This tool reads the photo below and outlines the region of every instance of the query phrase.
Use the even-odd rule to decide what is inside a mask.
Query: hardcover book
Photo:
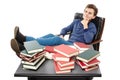
[[[76,59],[80,60],[84,62],[88,62],[98,57],[99,55],[100,57],[100,52],[92,49],[89,49],[77,55]]]
[[[57,64],[58,68],[61,70],[69,70],[74,69],[74,64],[73,64],[66,66],[61,67],[61,66]]]
[[[27,65],[23,64],[23,68],[26,69],[37,70],[40,66],[40,64],[41,66],[44,61],[45,61],[45,57],[44,57],[35,65]]]
[[[94,65],[96,66],[89,67],[85,69],[85,71],[89,71],[97,69],[99,66],[98,65]]]
[[[85,68],[91,67],[92,66],[97,65],[101,62],[99,60],[95,58],[96,59],[94,59],[87,63],[82,61],[78,60],[76,62],[80,67],[84,69]]]
[[[79,50],[73,48],[67,45],[63,44],[56,46],[54,48],[55,51],[67,57],[71,57],[77,55],[78,55],[79,51]]]
[[[56,62],[54,60],[54,69],[57,74],[70,73],[71,71],[71,69],[65,70],[60,70],[58,67]]]
[[[27,65],[33,65],[33,66],[37,64],[44,56],[43,55],[41,56],[37,59],[31,62],[26,61],[22,60],[21,62],[24,66],[24,64]]]
[[[29,54],[28,53],[26,49],[24,50],[23,50],[19,53],[21,54],[28,57],[32,57],[36,55],[37,53],[38,52]]]
[[[46,47],[42,45],[41,45],[35,40],[31,41],[24,42],[24,46],[29,54],[31,54],[37,52],[44,51],[42,50]]]
[[[61,61],[57,61],[57,64],[61,66],[62,67],[72,65],[76,62],[72,59],[71,58],[69,62]]]
[[[53,56],[52,54],[53,60],[58,61],[62,61],[69,62],[70,58],[58,53],[54,53]]]
[[[90,45],[88,45],[84,43],[78,42],[74,42],[74,44],[73,42],[74,46],[80,50],[86,50],[90,48]]]

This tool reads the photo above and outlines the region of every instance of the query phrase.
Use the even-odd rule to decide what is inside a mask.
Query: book
[[[69,62],[70,58],[58,53],[54,53],[52,56],[53,60],[58,61],[64,61]]]
[[[73,45],[80,50],[86,50],[90,48],[90,45],[88,45],[84,43],[78,42],[74,42]]]
[[[43,51],[38,53],[32,57],[25,56],[21,54],[20,53],[20,58],[25,61],[30,62],[32,62],[36,60],[40,57],[45,55],[47,52],[45,51]]]
[[[94,59],[87,63],[82,61],[78,60],[76,62],[80,67],[84,69],[85,68],[91,67],[92,66],[97,65],[101,62],[99,60],[95,58],[96,59]]]
[[[36,40],[31,40],[33,41],[28,41],[24,42],[24,47],[26,48],[27,52],[31,54],[36,52],[40,52],[44,50],[43,49],[46,47],[44,46],[39,44]]]
[[[22,60],[21,62],[24,66],[24,64],[29,65],[33,65],[33,66],[37,64],[44,56],[43,55],[41,56],[37,59],[31,62]]]
[[[62,67],[72,65],[76,62],[72,59],[71,58],[69,62],[61,61],[57,61],[57,64],[61,66]]]
[[[58,67],[56,62],[54,61],[53,60],[54,64],[54,69],[57,74],[59,74],[70,73],[71,71],[71,69],[65,70],[60,70]]]
[[[19,53],[21,54],[28,57],[32,57],[37,54],[37,52],[29,54],[28,53],[26,49],[23,50]]]
[[[23,68],[25,69],[36,70],[40,67],[41,64],[45,61],[45,57],[44,57],[35,65],[27,65],[23,64]]]
[[[89,49],[81,53],[76,56],[76,59],[80,60],[84,62],[88,62],[98,57],[99,55],[100,57],[100,52],[92,49]]]
[[[74,64],[69,65],[61,67],[61,66],[57,64],[57,65],[60,71],[61,70],[67,70],[74,69]]]
[[[54,46],[45,46],[44,52],[45,51],[46,51],[50,53],[56,53],[54,50]]]
[[[70,57],[78,55],[79,51],[79,50],[73,48],[67,45],[63,44],[56,46],[54,48],[55,51],[67,57]]]
[[[99,66],[97,65],[90,67],[84,69],[85,71],[89,71],[97,69]]]

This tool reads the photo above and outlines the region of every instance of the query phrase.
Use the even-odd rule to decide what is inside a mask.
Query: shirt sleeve
[[[74,26],[75,22],[79,20],[75,19],[71,24],[66,27],[65,27],[61,30],[60,35],[64,35],[63,36],[66,34],[68,33],[66,32],[72,31]]]
[[[84,30],[84,39],[86,43],[88,43],[92,42],[93,39],[95,34],[96,34],[96,27],[94,23],[89,23],[88,27],[89,25],[89,28]]]

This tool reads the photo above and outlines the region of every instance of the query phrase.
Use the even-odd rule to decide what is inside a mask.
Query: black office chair
[[[96,26],[97,32],[93,39],[94,40],[90,43],[88,44],[93,45],[93,48],[98,51],[99,51],[100,42],[103,41],[101,39],[103,32],[105,20],[105,18],[96,16],[97,17],[90,22],[93,22]],[[74,19],[82,19],[83,17],[82,18],[83,14],[81,13],[75,13]],[[69,37],[71,32],[66,33],[69,34]]]

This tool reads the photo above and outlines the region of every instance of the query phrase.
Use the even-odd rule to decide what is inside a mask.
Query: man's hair
[[[98,12],[98,8],[93,4],[89,4],[85,7],[88,8],[90,8],[94,10],[94,16],[96,16]]]

